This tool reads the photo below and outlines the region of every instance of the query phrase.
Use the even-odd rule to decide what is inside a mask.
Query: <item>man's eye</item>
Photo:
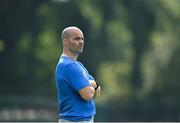
[[[76,40],[81,40],[79,39],[84,40],[84,38],[78,37],[73,39]]]

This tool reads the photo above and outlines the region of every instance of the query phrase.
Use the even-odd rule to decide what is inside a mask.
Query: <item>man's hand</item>
[[[94,97],[99,97],[101,92],[101,87],[99,85],[97,89],[96,89]]]
[[[89,80],[90,85],[94,88],[98,87],[97,86],[96,82],[93,80]]]
[[[96,88],[97,88],[96,91],[95,92],[94,97],[99,97],[101,92],[101,88],[99,84],[99,86],[97,85],[95,81],[93,80],[91,80],[89,81],[92,87],[95,88]],[[98,88],[97,87],[97,86],[99,87]]]

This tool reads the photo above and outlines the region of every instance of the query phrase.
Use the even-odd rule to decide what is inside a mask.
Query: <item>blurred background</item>
[[[77,26],[84,32],[85,40],[85,46],[84,53],[80,55],[79,60],[86,66],[89,71],[100,83],[102,87],[102,94],[100,98],[96,99],[97,113],[95,117],[95,121],[109,122],[118,121],[180,121],[180,27],[180,0],[1,0],[0,3],[0,121],[57,121],[57,98],[55,78],[55,70],[56,64],[62,51],[62,47],[60,39],[60,34],[63,29],[68,26]]]

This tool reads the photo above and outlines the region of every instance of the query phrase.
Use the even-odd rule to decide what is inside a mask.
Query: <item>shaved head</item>
[[[70,37],[72,32],[74,31],[78,31],[77,30],[81,32],[82,32],[79,28],[74,26],[70,26],[70,27],[65,28],[62,33],[61,36],[62,41],[63,39],[68,38]]]
[[[83,33],[79,28],[74,26],[71,26],[66,28],[62,31],[61,37],[63,46],[63,52],[67,54],[70,53],[72,56],[72,54],[76,56],[76,55],[80,55],[78,54],[83,52],[84,41],[84,37]]]

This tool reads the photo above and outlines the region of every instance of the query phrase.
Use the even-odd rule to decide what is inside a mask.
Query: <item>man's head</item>
[[[79,28],[72,26],[70,27],[68,27],[64,29],[61,35],[62,43],[63,41],[63,46],[64,50],[67,50],[71,52],[72,53],[78,54],[83,52],[84,41],[84,37],[82,32]]]

